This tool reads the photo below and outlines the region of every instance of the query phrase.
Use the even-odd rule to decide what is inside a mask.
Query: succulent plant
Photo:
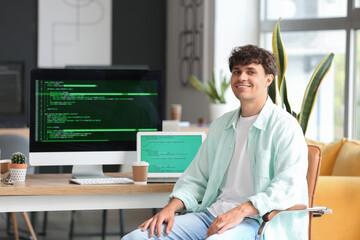
[[[13,153],[11,157],[11,160],[12,164],[26,164],[26,157],[23,153],[19,152],[15,152],[17,153]]]

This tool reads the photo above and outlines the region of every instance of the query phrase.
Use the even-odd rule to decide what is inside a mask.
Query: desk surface
[[[69,183],[70,174],[31,174],[27,176],[25,183],[17,183],[14,185],[5,185],[1,182],[0,189],[0,212],[38,211],[78,210],[103,209],[122,209],[145,208],[161,208],[168,202],[168,196],[173,189],[174,183],[150,183],[146,185],[122,184],[90,185],[80,185]],[[110,173],[105,175],[117,177],[131,177],[131,173]]]
[[[68,182],[72,175],[68,174],[28,174],[25,183],[17,183],[14,185],[7,185],[1,184],[0,196],[12,196],[43,195],[59,195],[90,194],[124,194],[147,193],[152,193],[171,192],[175,183],[149,183],[146,185],[122,184],[92,185],[80,185]],[[107,173],[106,175],[117,177],[126,177],[131,178],[131,173]]]

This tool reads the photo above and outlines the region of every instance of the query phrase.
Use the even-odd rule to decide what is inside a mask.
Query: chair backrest
[[[319,176],[321,160],[321,151],[319,147],[311,145],[308,145],[308,166],[307,179],[308,185],[309,203],[309,207],[313,207],[315,194],[318,176]]]
[[[309,207],[313,207],[314,205],[315,192],[317,183],[317,180],[319,175],[321,162],[321,151],[319,147],[311,145],[308,145],[308,170],[307,175],[308,189],[309,203]],[[308,232],[309,236],[309,240],[311,240],[311,228],[312,218],[312,214],[310,211],[309,218],[309,228]]]
[[[21,152],[25,155],[27,159],[27,163],[29,164],[28,160],[29,158],[29,140],[26,138],[20,135],[16,134],[0,134],[0,144],[1,154],[0,159],[10,159],[13,153],[16,152]],[[34,168],[29,168],[27,172],[28,173],[30,174],[34,172]]]

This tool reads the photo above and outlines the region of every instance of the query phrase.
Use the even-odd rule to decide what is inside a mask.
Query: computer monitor
[[[73,165],[73,177],[103,176],[102,165],[107,164],[128,164],[136,161],[136,132],[141,131],[161,131],[162,126],[163,78],[162,72],[158,70],[121,70],[99,69],[35,69],[31,71],[30,94],[30,147],[29,158],[30,164],[34,166]]]

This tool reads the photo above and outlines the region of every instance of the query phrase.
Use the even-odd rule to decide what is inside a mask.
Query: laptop
[[[176,182],[181,175],[189,165],[196,155],[201,145],[205,138],[205,132],[137,132],[137,161],[145,161],[149,163],[148,182]]]

